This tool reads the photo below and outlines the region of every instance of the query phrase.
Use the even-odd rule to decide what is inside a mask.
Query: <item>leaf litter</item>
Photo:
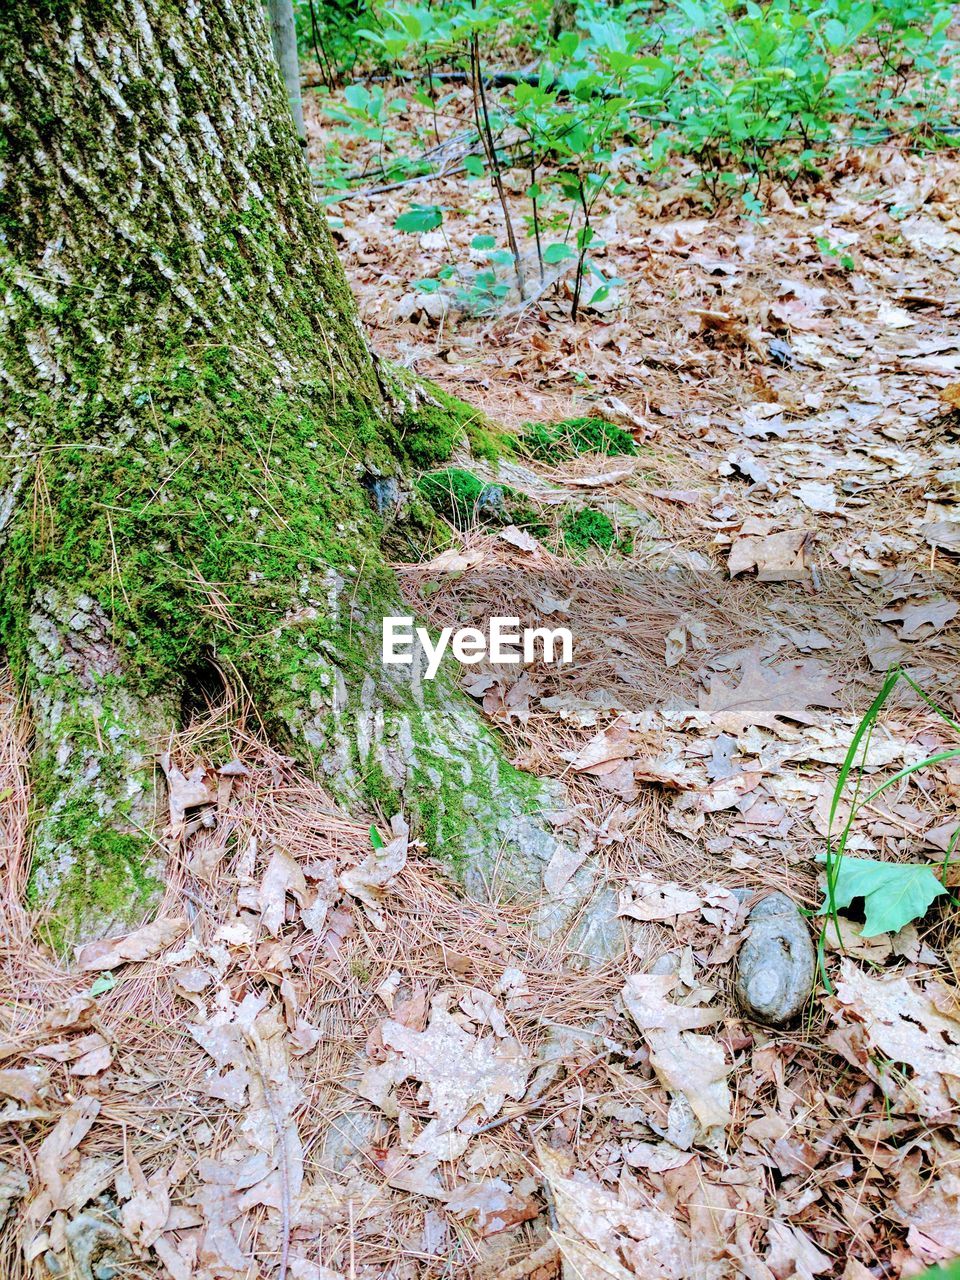
[[[337,237],[377,351],[433,376],[508,426],[593,413],[621,421],[643,448],[636,465],[595,458],[523,471],[539,526],[465,535],[399,574],[409,600],[438,625],[464,619],[463,576],[488,568],[504,576],[502,613],[525,612],[524,576],[553,617],[575,617],[589,658],[589,680],[531,667],[523,685],[490,671],[468,686],[523,768],[565,781],[564,844],[548,868],[552,896],[602,867],[629,950],[587,972],[569,971],[560,942],[529,929],[527,908],[466,902],[412,843],[400,814],[379,814],[386,847],[371,848],[369,815],[339,814],[318,786],[249,734],[234,703],[167,746],[169,888],[157,918],[58,962],[42,945],[24,901],[27,867],[26,730],[4,685],[0,770],[5,1005],[1,1044],[0,1268],[14,1280],[53,1260],[67,1274],[94,1239],[107,1259],[179,1280],[288,1275],[296,1280],[502,1275],[531,1260],[540,1276],[687,1276],[906,1276],[957,1254],[958,965],[948,896],[929,882],[955,828],[960,778],[948,762],[906,778],[854,817],[846,876],[873,864],[919,870],[911,889],[929,908],[915,923],[870,915],[870,882],[842,882],[844,946],[825,955],[835,994],[821,990],[803,1022],[780,1036],[747,1021],[732,1001],[729,968],[748,925],[729,887],[781,888],[814,912],[833,787],[854,729],[891,657],[908,663],[955,712],[959,447],[956,436],[957,159],[913,156],[892,146],[844,156],[800,208],[784,196],[762,233],[725,211],[705,218],[684,181],[608,198],[605,259],[623,281],[620,306],[570,324],[549,292],[508,320],[434,327],[428,314],[402,306],[408,280],[430,274],[427,246],[389,234],[402,194],[345,204]],[[604,559],[571,567],[554,516],[574,500],[611,512],[642,577],[639,606]],[[945,728],[928,706],[907,697],[891,707],[869,745],[867,776],[910,765],[948,745]],[[441,178],[450,242],[466,244],[498,215]],[[858,234],[853,270],[822,258],[815,236]]]

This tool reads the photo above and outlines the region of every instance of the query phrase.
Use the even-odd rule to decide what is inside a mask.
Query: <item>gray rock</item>
[[[378,1122],[375,1116],[369,1112],[357,1109],[343,1112],[332,1119],[323,1136],[320,1148],[319,1165],[324,1172],[342,1173],[354,1161],[362,1159],[367,1148],[372,1143]]]
[[[71,1263],[70,1274],[80,1280],[114,1280],[126,1271],[132,1256],[130,1246],[119,1227],[108,1216],[86,1211],[73,1218],[65,1227]]]
[[[4,1224],[14,1204],[26,1195],[30,1185],[29,1179],[24,1172],[5,1162],[0,1161],[0,1228]]]
[[[735,986],[736,996],[744,1012],[753,1019],[772,1026],[783,1026],[798,1015],[810,995],[815,978],[815,954],[808,928],[796,905],[785,894],[774,892],[765,897],[752,908],[748,916],[750,932],[739,951]],[[746,896],[742,889],[736,896]]]

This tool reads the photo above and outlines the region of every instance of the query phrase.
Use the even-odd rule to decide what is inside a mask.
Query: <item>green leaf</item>
[[[494,248],[496,244],[496,238],[491,235],[476,235],[471,242],[471,247],[476,250],[488,250]]]
[[[406,232],[415,233],[420,233],[432,230],[440,226],[443,220],[443,211],[436,205],[414,205],[412,209],[398,216],[394,224],[395,229]]]
[[[374,849],[381,849],[385,847],[385,843],[379,833],[375,825],[370,826],[369,833],[371,844]]]
[[[847,33],[845,25],[836,19],[829,19],[824,25],[824,36],[829,46],[834,49],[841,47],[845,42]]]
[[[482,177],[484,173],[484,161],[479,155],[468,155],[464,161],[465,168],[468,174],[473,177]]]
[[[922,918],[934,900],[948,892],[929,864],[898,864],[844,855],[839,861],[834,892],[834,904],[838,910],[848,907],[854,898],[864,898],[865,919],[861,934],[865,939],[887,932],[895,933],[911,921]],[[832,909],[825,901],[820,910],[821,915]],[[825,861],[825,855],[818,855],[818,861]]]
[[[556,243],[546,246],[543,252],[544,261],[548,264],[552,265],[557,264],[565,260],[576,256],[575,252],[570,246],[560,243]]]
[[[94,981],[89,989],[89,995],[94,997],[112,990],[118,983],[111,970],[99,975]]]

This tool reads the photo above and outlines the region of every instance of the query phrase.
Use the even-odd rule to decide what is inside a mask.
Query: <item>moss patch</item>
[[[470,529],[480,520],[498,520],[502,511],[505,494],[500,486],[486,484],[471,472],[458,468],[447,468],[420,476],[417,482],[418,490],[426,502],[436,511],[462,530]]]
[[[579,511],[569,513],[564,519],[561,525],[561,531],[564,542],[568,549],[575,552],[584,552],[594,547],[608,552],[617,540],[616,530],[610,518],[604,513],[592,508],[585,508]]]
[[[425,388],[430,400],[418,396],[416,406],[402,415],[399,421],[399,443],[403,454],[416,468],[425,469],[449,460],[457,445],[468,444],[473,456],[493,461],[514,451],[514,441],[510,435],[490,422],[481,411],[431,383],[419,382],[419,389]],[[401,372],[397,377],[403,394],[405,380]]]
[[[588,453],[598,453],[606,455],[635,455],[639,450],[631,435],[620,427],[601,418],[593,417],[575,417],[550,424],[544,423],[524,425],[521,437],[523,444],[533,457],[547,461]]]

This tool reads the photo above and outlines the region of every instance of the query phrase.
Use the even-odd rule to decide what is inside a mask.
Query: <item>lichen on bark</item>
[[[517,882],[529,882],[553,844],[536,814],[552,800],[547,790],[510,767],[473,712],[447,684],[419,691],[386,678],[372,639],[374,621],[395,607],[397,588],[381,551],[384,515],[370,499],[370,479],[403,493],[409,469],[443,463],[464,438],[489,455],[498,442],[471,408],[379,365],[368,349],[294,133],[260,4],[229,0],[213,5],[147,0],[86,4],[49,0],[23,13],[0,12],[0,257],[4,289],[0,314],[0,645],[27,692],[34,727],[35,863],[30,892],[54,905],[64,941],[144,910],[162,874],[153,760],[204,660],[237,670],[268,725],[321,765],[334,792],[352,804],[387,798],[412,810],[428,840],[480,886],[505,848]]]

